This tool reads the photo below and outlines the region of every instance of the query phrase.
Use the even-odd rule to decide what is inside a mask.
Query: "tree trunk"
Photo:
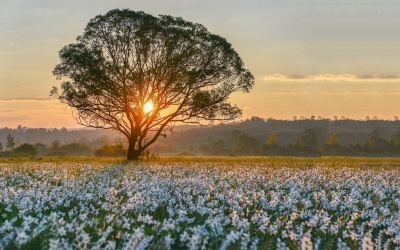
[[[141,151],[140,151],[135,147],[136,141],[136,139],[132,138],[130,140],[129,138],[129,143],[127,155],[127,160],[130,161],[135,161],[139,160],[140,154],[141,156]]]

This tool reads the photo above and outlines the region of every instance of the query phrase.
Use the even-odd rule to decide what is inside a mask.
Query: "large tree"
[[[233,92],[240,91],[248,92],[253,85],[254,77],[244,66],[240,56],[225,39],[208,31],[204,26],[171,16],[161,16],[157,17],[141,12],[137,12],[126,9],[122,10],[115,9],[91,19],[81,36],[77,37],[77,42],[64,47],[59,53],[61,63],[56,66],[53,72],[58,79],[63,79],[60,92],[55,86],[51,93],[64,103],[73,108],[75,117],[78,123],[90,127],[119,130],[129,141],[127,160],[137,160],[143,153],[160,135],[165,136],[166,131],[172,130],[175,123],[197,123],[236,119],[241,115],[241,110],[228,102],[228,98]]]

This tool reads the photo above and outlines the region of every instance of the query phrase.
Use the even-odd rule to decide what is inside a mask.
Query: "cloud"
[[[311,82],[309,81],[317,82],[321,81],[336,82],[342,81],[353,82],[400,82],[400,75],[365,75],[343,74],[331,74],[309,75],[293,75],[275,74],[270,75],[262,76],[263,81],[269,81],[292,82]]]
[[[49,96],[39,96],[35,97],[21,98],[4,98],[0,99],[0,101],[32,101],[52,101],[57,100],[56,98]]]

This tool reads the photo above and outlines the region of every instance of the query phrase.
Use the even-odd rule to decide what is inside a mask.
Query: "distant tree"
[[[312,128],[308,128],[303,131],[303,132],[301,136],[297,140],[294,146],[295,149],[301,152],[303,152],[307,154],[313,154],[311,155],[319,154],[319,144],[317,135],[314,129]]]
[[[240,133],[236,140],[235,147],[235,152],[239,154],[246,155],[251,154],[253,155],[257,153],[257,149],[258,145],[257,140],[253,137],[255,136],[249,136],[244,133]]]
[[[286,147],[278,145],[278,138],[275,132],[271,133],[268,139],[264,145],[262,147],[262,153],[265,155],[273,156],[277,156],[290,155],[290,153],[288,149]]]
[[[3,146],[1,142],[0,143],[0,151],[3,151]]]
[[[371,154],[382,154],[386,152],[388,144],[388,142],[381,137],[380,132],[376,129],[374,129],[369,138],[365,143],[363,147],[365,152]]]
[[[235,144],[239,135],[243,132],[240,131],[235,129],[236,130],[232,130],[231,133],[231,141]]]
[[[346,147],[339,145],[339,139],[336,133],[332,133],[330,137],[322,147],[322,151],[321,149],[323,155],[336,156],[342,155],[343,156],[348,155],[352,154],[351,153]]]
[[[332,133],[329,139],[326,143],[327,145],[331,146],[335,146],[339,145],[339,139],[336,134],[337,133]]]
[[[82,143],[74,142],[73,143],[65,144],[60,146],[59,149],[60,151],[65,152],[66,155],[80,156],[89,155],[93,155],[93,153],[91,149],[86,145]]]
[[[53,152],[55,152],[59,151],[61,144],[62,143],[58,140],[54,140],[51,144],[51,148]]]
[[[14,150],[15,146],[15,143],[16,145],[13,135],[12,137],[10,133],[9,135],[8,133],[7,138],[6,148],[11,151]]]
[[[258,123],[261,124],[265,123],[265,120],[264,119],[257,116],[253,116],[252,118],[251,116],[250,122],[254,123]]]
[[[38,152],[38,155],[46,155],[47,153],[47,146],[45,144],[41,143],[37,143],[34,145]]]
[[[24,143],[22,144],[14,150],[14,153],[18,154],[16,155],[31,156],[35,156],[39,153],[38,152],[34,145],[28,143]]]
[[[400,129],[399,129],[396,134],[393,135],[390,141],[391,143],[397,146],[400,146]]]
[[[79,124],[91,127],[117,130],[124,135],[129,143],[127,160],[137,160],[160,135],[166,136],[166,131],[171,131],[175,122],[201,124],[205,121],[209,122],[235,119],[241,115],[241,110],[228,102],[229,95],[238,91],[248,92],[253,87],[254,77],[244,66],[241,57],[224,38],[210,33],[204,26],[170,16],[155,17],[143,12],[116,9],[95,17],[87,25],[83,34],[77,38],[77,42],[66,46],[59,53],[61,62],[52,72],[59,78],[68,78],[61,85],[61,93],[54,87],[51,93],[64,103],[76,110],[75,118]]]
[[[278,144],[278,139],[276,133],[273,132],[269,137],[266,143],[266,145],[273,146],[279,145]]]
[[[391,138],[388,144],[388,149],[391,153],[396,155],[400,155],[400,128]]]
[[[210,144],[210,148],[212,156],[213,155],[223,155],[227,153],[225,142],[223,140],[219,140]]]

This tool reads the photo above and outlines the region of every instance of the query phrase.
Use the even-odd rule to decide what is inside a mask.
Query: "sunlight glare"
[[[145,104],[143,109],[144,113],[147,113],[153,110],[153,104],[151,100],[146,103]]]

